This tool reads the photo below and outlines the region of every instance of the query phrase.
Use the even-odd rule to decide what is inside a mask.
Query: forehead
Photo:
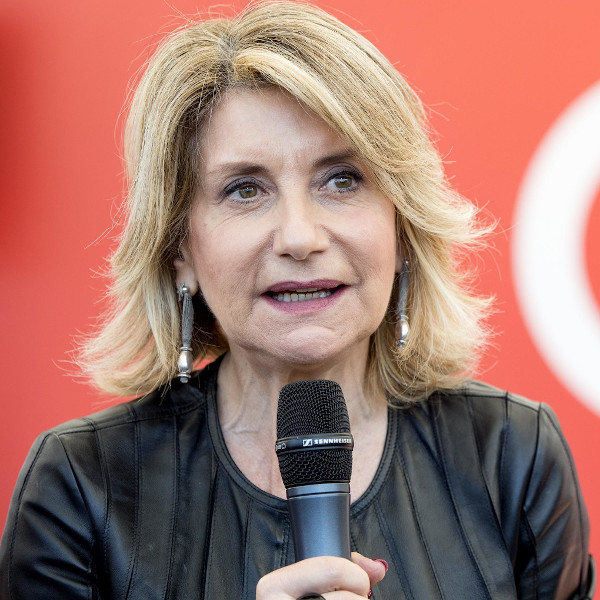
[[[277,87],[265,87],[260,89],[234,88],[216,105],[201,131],[199,137],[199,147],[201,169],[208,170],[217,163],[244,160],[271,160],[277,157],[285,157],[292,162],[313,157],[323,152],[330,153],[349,149],[349,144],[321,118],[313,113],[293,96]]]

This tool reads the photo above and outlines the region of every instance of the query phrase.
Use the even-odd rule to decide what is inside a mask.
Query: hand
[[[309,558],[269,573],[259,580],[256,590],[256,600],[296,600],[300,597],[311,592],[323,595],[328,600],[363,600],[370,597],[371,586],[382,580],[387,570],[383,563],[369,559],[353,551],[351,561],[341,558],[328,556]]]

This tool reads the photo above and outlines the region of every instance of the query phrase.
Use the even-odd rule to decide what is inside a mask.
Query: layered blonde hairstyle
[[[272,2],[253,5],[232,19],[219,18],[189,25],[165,38],[151,59],[133,97],[126,128],[125,153],[128,178],[127,221],[118,247],[111,260],[111,309],[98,333],[88,339],[79,359],[99,389],[118,395],[139,395],[169,382],[176,374],[180,340],[180,312],[176,296],[173,262],[187,233],[191,201],[198,184],[196,162],[198,133],[215,105],[231,87],[278,86],[294,96],[344,137],[367,163],[378,187],[396,206],[398,239],[410,263],[409,313],[411,332],[405,348],[396,349],[394,288],[386,316],[371,340],[368,371],[369,382],[400,402],[416,401],[435,388],[455,387],[471,372],[485,338],[482,322],[489,302],[470,293],[461,255],[479,241],[482,231],[475,221],[475,208],[448,187],[439,155],[430,140],[424,110],[417,96],[385,57],[361,35],[316,7],[293,2]],[[198,302],[192,346],[197,360],[219,355],[227,349],[206,306]]]

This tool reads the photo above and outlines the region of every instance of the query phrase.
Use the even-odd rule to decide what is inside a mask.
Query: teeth
[[[275,296],[276,300],[283,302],[302,302],[302,301],[328,297],[333,293],[329,290],[322,290],[320,291],[316,288],[311,288],[311,291],[302,292],[280,293]]]

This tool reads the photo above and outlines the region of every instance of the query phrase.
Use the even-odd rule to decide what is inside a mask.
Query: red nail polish
[[[385,571],[387,573],[389,567],[387,561],[383,560],[385,559],[380,559],[378,558],[376,559],[372,559],[376,562],[379,562],[384,565]]]
[[[368,593],[367,597],[369,600],[372,596],[372,589],[370,588]]]

